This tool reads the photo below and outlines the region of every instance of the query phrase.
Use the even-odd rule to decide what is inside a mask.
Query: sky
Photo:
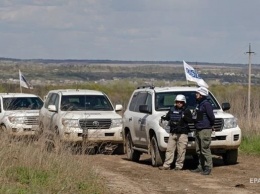
[[[224,63],[238,63],[245,64],[249,63],[249,44],[251,44],[251,64],[260,64],[260,0],[255,0],[0,0],[0,57],[24,59],[84,59],[150,61],[174,61]]]

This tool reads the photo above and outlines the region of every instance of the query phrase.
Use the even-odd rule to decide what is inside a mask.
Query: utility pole
[[[249,54],[249,64],[248,79],[248,113],[247,111],[248,117],[248,122],[250,125],[251,121],[251,54],[253,54],[255,53],[251,51],[251,45],[249,42],[249,51],[245,53]]]

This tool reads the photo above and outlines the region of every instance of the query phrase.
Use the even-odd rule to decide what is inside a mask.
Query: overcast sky
[[[195,62],[248,63],[248,52],[250,42],[253,53],[252,58],[252,64],[260,64],[260,0],[0,0],[0,57],[5,57],[25,59],[96,59],[125,60],[170,61],[182,60]]]

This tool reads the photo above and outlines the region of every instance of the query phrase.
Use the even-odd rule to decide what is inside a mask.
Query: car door
[[[48,104],[52,95],[54,94],[52,93],[48,93],[48,94],[45,99],[44,102],[44,104],[42,108],[40,109],[39,114],[39,122],[41,126],[40,127],[46,128],[46,125],[49,121],[46,115],[47,115],[48,109]]]
[[[58,108],[57,104],[56,104],[59,97],[60,96],[56,93],[52,93],[54,94],[51,94],[49,100],[47,99],[48,101],[45,106],[46,110],[45,115],[44,126],[46,130],[46,128],[49,129],[54,129],[56,125],[55,118],[57,116],[57,112],[49,111],[48,108],[49,105],[56,105],[56,110],[58,110]]]
[[[2,97],[0,99],[0,124],[2,124],[2,122],[4,114],[3,108]]]
[[[139,92],[138,97],[134,110],[133,121],[133,125],[134,129],[135,139],[133,139],[134,144],[140,146],[138,147],[147,148],[147,137],[146,128],[147,114],[145,113],[141,113],[139,110],[139,106],[142,105],[146,104],[146,102],[148,94],[145,90],[144,92]]]

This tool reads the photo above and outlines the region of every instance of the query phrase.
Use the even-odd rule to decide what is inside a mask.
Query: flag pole
[[[19,68],[19,79],[20,91],[22,93],[21,80],[21,73]]]

